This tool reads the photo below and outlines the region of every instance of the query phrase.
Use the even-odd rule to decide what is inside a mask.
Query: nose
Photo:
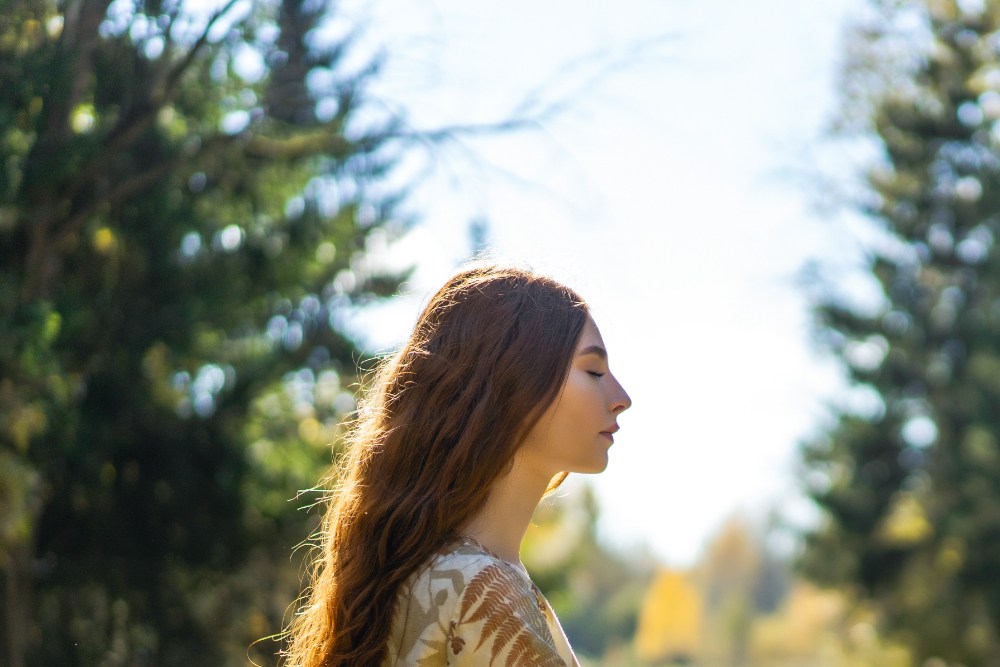
[[[612,394],[612,399],[610,403],[610,409],[612,413],[616,415],[628,409],[632,404],[631,399],[617,379],[618,378],[614,378],[614,390]]]

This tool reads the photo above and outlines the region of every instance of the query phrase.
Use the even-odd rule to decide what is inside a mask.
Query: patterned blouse
[[[500,559],[472,538],[462,537],[433,556],[427,567],[417,572],[404,587],[388,643],[389,655],[383,667],[580,667],[554,613],[541,593],[521,568]]]

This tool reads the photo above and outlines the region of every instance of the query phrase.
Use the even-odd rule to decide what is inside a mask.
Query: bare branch
[[[217,21],[233,7],[238,0],[230,0],[225,6],[213,14],[199,38],[189,50],[181,62],[176,65],[167,78],[162,91],[154,92],[150,99],[150,105],[144,113],[137,116],[110,139],[106,145],[102,156],[98,156],[97,160],[108,157],[110,153],[130,144],[138,138],[149,126],[154,120],[157,114],[172,98],[175,93],[183,75],[194,62],[200,49],[207,42],[209,33]]]
[[[227,4],[213,15],[208,22],[205,29],[199,38],[188,52],[183,60],[175,67],[173,71],[168,77],[163,95],[163,99],[157,107],[161,106],[172,97],[180,80],[184,73],[194,61],[200,48],[206,44],[211,30],[214,26],[216,22],[234,6],[238,0],[230,0]]]
[[[174,43],[174,38],[173,34],[176,21],[180,14],[180,3],[177,3],[167,15],[169,19],[169,24],[163,29],[164,44],[163,55],[167,56],[171,53]]]
[[[569,61],[560,67],[546,79],[526,93],[512,111],[512,118],[527,115],[553,115],[571,106],[580,95],[592,93],[599,83],[615,73],[634,67],[639,63],[656,55],[656,49],[676,38],[674,34],[663,34],[632,43],[618,53],[613,53],[608,49],[599,49]],[[589,67],[595,70],[569,92],[542,106],[541,110],[532,111],[541,104],[545,93],[561,86],[563,82]]]
[[[598,84],[612,74],[627,68],[648,57],[653,50],[672,39],[673,35],[660,35],[631,45],[615,57],[609,58],[607,50],[600,50],[587,54],[564,65],[543,82],[526,93],[506,120],[486,123],[447,125],[436,129],[424,130],[414,129],[390,132],[387,136],[399,139],[411,139],[433,144],[454,140],[463,137],[486,136],[527,129],[539,129],[575,105],[579,97],[590,94]],[[565,94],[548,102],[543,102],[543,93],[557,87],[563,81],[574,73],[595,63],[600,67]]]
[[[514,131],[538,127],[541,121],[537,118],[517,118],[493,123],[447,125],[433,130],[413,130],[390,133],[391,138],[417,140],[431,144],[454,140],[464,136],[489,136]]]

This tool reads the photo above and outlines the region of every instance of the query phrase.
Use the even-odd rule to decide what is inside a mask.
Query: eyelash
[[[600,378],[602,377],[606,374],[602,372],[598,372],[588,371],[588,374],[595,377]]]

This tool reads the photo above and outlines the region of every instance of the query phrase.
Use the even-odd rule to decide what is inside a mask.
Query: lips
[[[616,424],[610,428],[600,432],[600,434],[608,438],[613,444],[614,440],[614,434],[618,431],[620,427]]]

